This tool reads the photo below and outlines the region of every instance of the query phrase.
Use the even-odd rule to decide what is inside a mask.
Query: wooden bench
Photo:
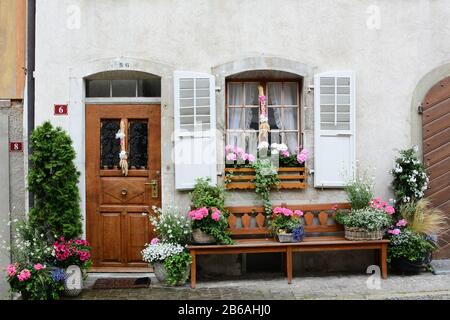
[[[228,219],[229,225],[229,231],[236,244],[230,245],[193,245],[187,246],[192,257],[191,272],[191,287],[196,288],[197,255],[223,254],[264,253],[279,252],[285,256],[285,270],[289,285],[292,280],[292,258],[294,252],[311,252],[357,250],[379,250],[379,261],[383,278],[387,279],[387,250],[388,240],[366,241],[350,241],[345,239],[343,233],[343,227],[334,221],[334,211],[330,208],[335,204],[309,204],[307,205],[282,205],[292,210],[301,210],[305,213],[303,217],[306,235],[303,241],[298,243],[280,243],[270,236],[270,232],[265,226],[265,216],[263,207],[228,207],[227,210],[230,214]],[[350,209],[350,204],[337,204],[338,209],[346,210]]]

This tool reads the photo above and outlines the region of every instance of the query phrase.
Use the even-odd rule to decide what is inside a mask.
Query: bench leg
[[[382,246],[380,250],[380,260],[382,276],[383,279],[387,279],[388,275],[387,266],[387,244],[382,244]]]
[[[293,270],[292,261],[292,247],[287,247],[286,254],[286,272],[287,276],[288,284],[291,284],[292,282],[292,272],[293,274],[292,268]]]
[[[195,251],[191,251],[190,253],[192,258],[191,269],[191,275],[190,273],[191,281],[191,288],[194,289],[196,288],[196,253]]]

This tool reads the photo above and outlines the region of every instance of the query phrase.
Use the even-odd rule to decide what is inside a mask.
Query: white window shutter
[[[338,72],[330,72],[319,74],[315,76],[314,92],[315,98],[315,139],[314,182],[314,186],[318,188],[329,188],[344,187],[348,180],[353,180],[355,175],[355,129],[356,123],[355,108],[355,76],[353,72],[347,71],[340,71]]]
[[[174,110],[175,128],[174,132],[175,148],[175,155],[174,159],[175,167],[175,181],[176,189],[180,190],[193,189],[196,179],[202,177],[210,177],[213,184],[217,183],[216,126],[215,80],[213,75],[203,73],[184,71],[176,71],[174,74]]]

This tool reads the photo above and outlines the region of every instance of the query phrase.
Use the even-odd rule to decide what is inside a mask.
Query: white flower
[[[269,147],[269,146],[268,142],[265,141],[261,142],[258,146],[258,150],[264,149],[268,149]]]
[[[279,153],[279,151],[275,149],[274,148],[271,152],[272,155],[278,155]]]
[[[121,139],[121,140],[125,138],[125,133],[123,133],[120,129],[116,134],[116,139]]]
[[[122,160],[127,160],[128,156],[126,151],[121,151],[119,154],[119,158]]]

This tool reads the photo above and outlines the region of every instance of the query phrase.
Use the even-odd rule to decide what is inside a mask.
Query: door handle
[[[151,182],[149,183],[144,184],[147,185],[151,186],[151,194],[152,198],[158,198],[159,196],[159,189],[158,180],[151,180]]]

